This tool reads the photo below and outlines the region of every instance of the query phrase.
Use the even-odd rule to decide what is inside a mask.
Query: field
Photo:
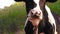
[[[20,2],[18,3],[17,3],[9,7],[5,7],[5,9],[0,9],[0,34],[15,34],[17,32],[15,31],[21,30],[19,32],[21,33],[19,34],[23,34],[24,26],[24,25],[26,18],[26,10],[25,3],[21,2]],[[59,15],[60,15],[60,0],[56,1],[58,2],[52,3],[47,2],[47,4],[50,8],[51,10],[55,12]]]

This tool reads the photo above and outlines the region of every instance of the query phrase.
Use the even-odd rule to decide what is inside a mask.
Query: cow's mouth
[[[35,14],[36,15],[31,15],[32,18],[39,18],[39,16]]]

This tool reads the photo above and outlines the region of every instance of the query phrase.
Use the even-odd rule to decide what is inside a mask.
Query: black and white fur
[[[43,24],[40,24],[40,26],[39,27],[43,27],[41,30],[42,30],[41,32],[44,32],[45,34],[52,34],[53,33],[53,34],[57,34],[57,31],[56,31],[56,23],[55,23],[55,20],[49,8],[47,6],[44,7],[46,8],[48,15],[48,18],[49,20],[48,20],[49,22],[47,24],[45,24],[45,27],[43,27]],[[27,20],[26,20],[25,26],[26,26],[26,30],[28,34],[29,34],[29,32],[30,32],[30,34],[33,34],[33,26],[32,23],[28,19],[29,19],[29,14]],[[50,28],[51,31],[48,32],[48,29],[47,28]],[[56,32],[53,32],[53,29],[55,29],[54,31]],[[43,28],[45,28],[46,27],[46,29],[44,30]],[[43,16],[41,16],[41,20]],[[30,24],[27,23],[30,23]],[[31,24],[31,26],[30,25]],[[45,31],[47,31],[45,32]],[[29,26],[28,25],[29,25]],[[32,29],[32,30],[31,30]],[[40,29],[39,29],[40,30]],[[42,30],[43,29],[43,30]],[[30,30],[30,31],[29,31]],[[39,32],[40,32],[40,31]],[[50,33],[49,33],[50,32]]]
[[[55,21],[54,17],[51,12],[47,5],[45,5],[45,8],[48,15],[47,18],[48,16],[48,23],[42,23],[44,19],[43,20],[43,16],[42,13],[40,18],[42,19],[41,24],[40,23],[38,28],[40,33],[43,32],[46,34],[52,34],[51,32],[52,30],[53,34],[58,34],[57,33],[56,28],[56,19]],[[26,8],[28,15],[29,13],[30,10],[35,10],[39,12],[38,13],[40,12],[43,13],[41,9],[39,4],[39,0],[14,0],[17,1],[24,1],[26,4]],[[33,34],[34,30],[33,32],[33,27],[32,23],[28,20],[29,18],[29,14],[27,18],[25,25],[25,33],[28,34]],[[48,0],[46,1],[51,2],[55,2],[57,0],[50,0],[52,1]],[[34,12],[35,11],[33,11],[33,12]],[[45,21],[46,21],[46,20],[45,19]],[[40,27],[40,28],[39,29],[39,27]],[[42,28],[41,29],[41,27],[42,27]],[[53,31],[54,31],[55,32],[53,32]]]

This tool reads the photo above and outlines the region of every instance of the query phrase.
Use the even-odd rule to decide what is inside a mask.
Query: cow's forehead
[[[32,0],[37,4],[38,4],[40,0]]]

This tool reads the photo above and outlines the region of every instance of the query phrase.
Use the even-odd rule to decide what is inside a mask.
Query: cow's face
[[[43,1],[45,0],[41,1],[43,0],[34,0],[32,1],[36,4],[33,4],[34,7],[30,9],[28,17],[29,16],[31,16],[33,18],[37,18],[42,19],[42,11],[44,10],[42,10],[44,2]],[[40,4],[40,2],[41,2],[41,3]]]

